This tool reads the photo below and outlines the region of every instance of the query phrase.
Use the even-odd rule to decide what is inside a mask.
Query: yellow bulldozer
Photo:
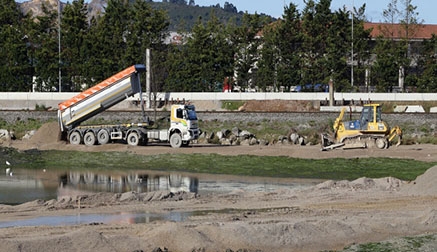
[[[383,121],[381,117],[382,111],[380,104],[365,104],[361,112],[360,118],[357,120],[344,121],[343,119],[346,109],[347,108],[343,108],[333,124],[334,133],[332,137],[325,133],[321,134],[321,143],[323,151],[339,148],[347,149],[360,148],[374,148],[383,149],[388,148],[397,136],[398,140],[397,146],[401,144],[402,134],[402,129],[398,126],[390,128],[387,123]]]

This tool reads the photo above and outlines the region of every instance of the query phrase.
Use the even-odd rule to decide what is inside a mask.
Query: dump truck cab
[[[170,138],[170,143],[173,147],[188,146],[189,141],[193,140],[198,139],[199,135],[198,121],[196,111],[194,105],[171,105],[170,126],[169,132]]]

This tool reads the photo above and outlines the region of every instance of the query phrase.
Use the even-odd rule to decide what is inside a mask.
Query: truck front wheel
[[[136,146],[139,145],[140,140],[139,137],[138,133],[133,131],[129,133],[127,139],[127,143],[132,146]]]
[[[171,135],[170,139],[170,143],[171,147],[176,148],[180,148],[182,144],[182,138],[180,134],[179,133],[175,133]]]
[[[70,144],[77,145],[79,145],[81,142],[81,136],[79,132],[77,131],[75,131],[71,133],[69,137]]]

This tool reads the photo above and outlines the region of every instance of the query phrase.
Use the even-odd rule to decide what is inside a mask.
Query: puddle
[[[34,218],[30,219],[10,221],[0,222],[0,228],[23,226],[63,226],[67,225],[94,224],[129,224],[148,223],[159,220],[165,220],[179,222],[185,221],[185,220],[194,213],[182,212],[172,212],[167,214],[138,213],[127,213],[105,214],[82,214],[62,216],[47,216]]]
[[[130,191],[141,193],[162,190],[168,190],[174,192],[186,191],[200,194],[215,193],[225,193],[238,190],[249,192],[258,191],[267,192],[285,188],[289,189],[301,187],[307,187],[318,183],[321,181],[277,178],[265,178],[242,176],[236,176],[205,174],[184,174],[165,172],[141,170],[130,171],[98,170],[81,171],[65,169],[58,169],[53,171],[41,170],[13,169],[13,173],[6,173],[0,174],[0,204],[16,205],[39,199],[45,200],[56,199],[60,197],[77,195],[89,192],[105,192],[122,193]],[[173,212],[162,214],[157,214],[141,212],[131,213],[123,212],[115,214],[81,214],[66,216],[47,216],[28,219],[0,222],[0,228],[23,226],[40,226],[45,225],[52,226],[85,224],[136,223],[147,223],[159,220],[166,220],[180,222],[191,216],[205,214],[204,212]]]
[[[249,191],[272,191],[284,188],[293,188],[310,186],[320,182],[313,180],[301,180],[277,178],[256,178],[245,176],[235,176],[204,174],[181,174],[177,173],[142,170],[122,171],[106,170],[94,170],[82,171],[63,169],[59,169],[51,171],[45,170],[13,169],[13,173],[4,173],[0,174],[0,204],[4,204],[15,205],[39,199],[46,200],[55,199],[65,196],[72,196],[89,192],[105,192],[122,193],[132,191],[139,193],[163,190],[174,192],[178,192],[183,191],[201,194],[213,192],[224,193],[238,190]]]

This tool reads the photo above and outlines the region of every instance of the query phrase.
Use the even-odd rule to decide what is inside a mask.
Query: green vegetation
[[[250,155],[226,156],[215,154],[168,154],[148,156],[121,152],[87,152],[65,151],[28,151],[23,154],[10,149],[2,149],[3,157],[13,161],[15,165],[25,168],[43,168],[70,167],[74,169],[86,169],[92,167],[96,169],[136,169],[159,170],[201,173],[222,174],[228,174],[248,176],[283,177],[344,180],[352,180],[362,177],[380,178],[390,176],[405,180],[412,180],[437,163],[430,163],[412,160],[383,158],[323,159],[303,159],[281,156],[254,156]]]
[[[351,246],[344,249],[343,252],[366,252],[370,251],[375,252],[398,252],[421,251],[432,251],[432,247],[436,247],[433,245],[429,248],[425,245],[429,244],[435,244],[437,240],[437,235],[424,235],[426,236],[406,237],[389,241],[375,243],[371,243],[356,245]]]
[[[0,129],[5,129],[11,131],[17,139],[21,139],[26,133],[27,131],[40,128],[44,123],[47,123],[47,121],[43,121],[34,119],[22,120],[18,117],[14,123],[9,123],[3,119],[1,117],[0,120]]]
[[[391,92],[397,84],[400,69],[405,71],[405,90],[399,91],[436,92],[437,88],[435,73],[437,62],[435,58],[436,36],[418,42],[416,33],[421,25],[416,8],[410,1],[403,1],[398,5],[387,5],[383,23],[372,30],[381,36],[371,38],[371,30],[366,25],[366,5],[357,6],[353,15],[344,8],[333,11],[330,0],[317,1],[309,0],[302,7],[290,2],[285,8],[280,21],[263,14],[240,13],[234,5],[227,2],[222,6],[200,7],[193,1],[174,0],[165,2],[109,0],[99,16],[88,17],[87,1],[79,0],[65,3],[62,9],[60,26],[62,46],[58,44],[58,29],[57,10],[48,4],[41,7],[40,16],[24,15],[14,0],[6,0],[0,7],[0,62],[0,91],[11,92],[44,91],[79,91],[94,85],[131,65],[146,62],[146,49],[152,49],[151,60],[152,92],[211,92],[227,78],[231,78],[232,85],[242,91],[253,90],[276,92],[281,89],[288,91],[294,86],[319,83],[326,84],[332,79],[338,92],[375,90],[379,92]],[[400,39],[391,39],[393,34],[393,23],[400,24],[398,34],[404,34]],[[350,84],[350,61],[355,61],[353,85]],[[354,45],[354,60],[350,59],[350,44]],[[63,74],[59,81],[59,71]],[[170,36],[173,40],[168,44]]]
[[[222,109],[225,109],[231,111],[235,111],[239,108],[245,104],[245,101],[222,101]]]

